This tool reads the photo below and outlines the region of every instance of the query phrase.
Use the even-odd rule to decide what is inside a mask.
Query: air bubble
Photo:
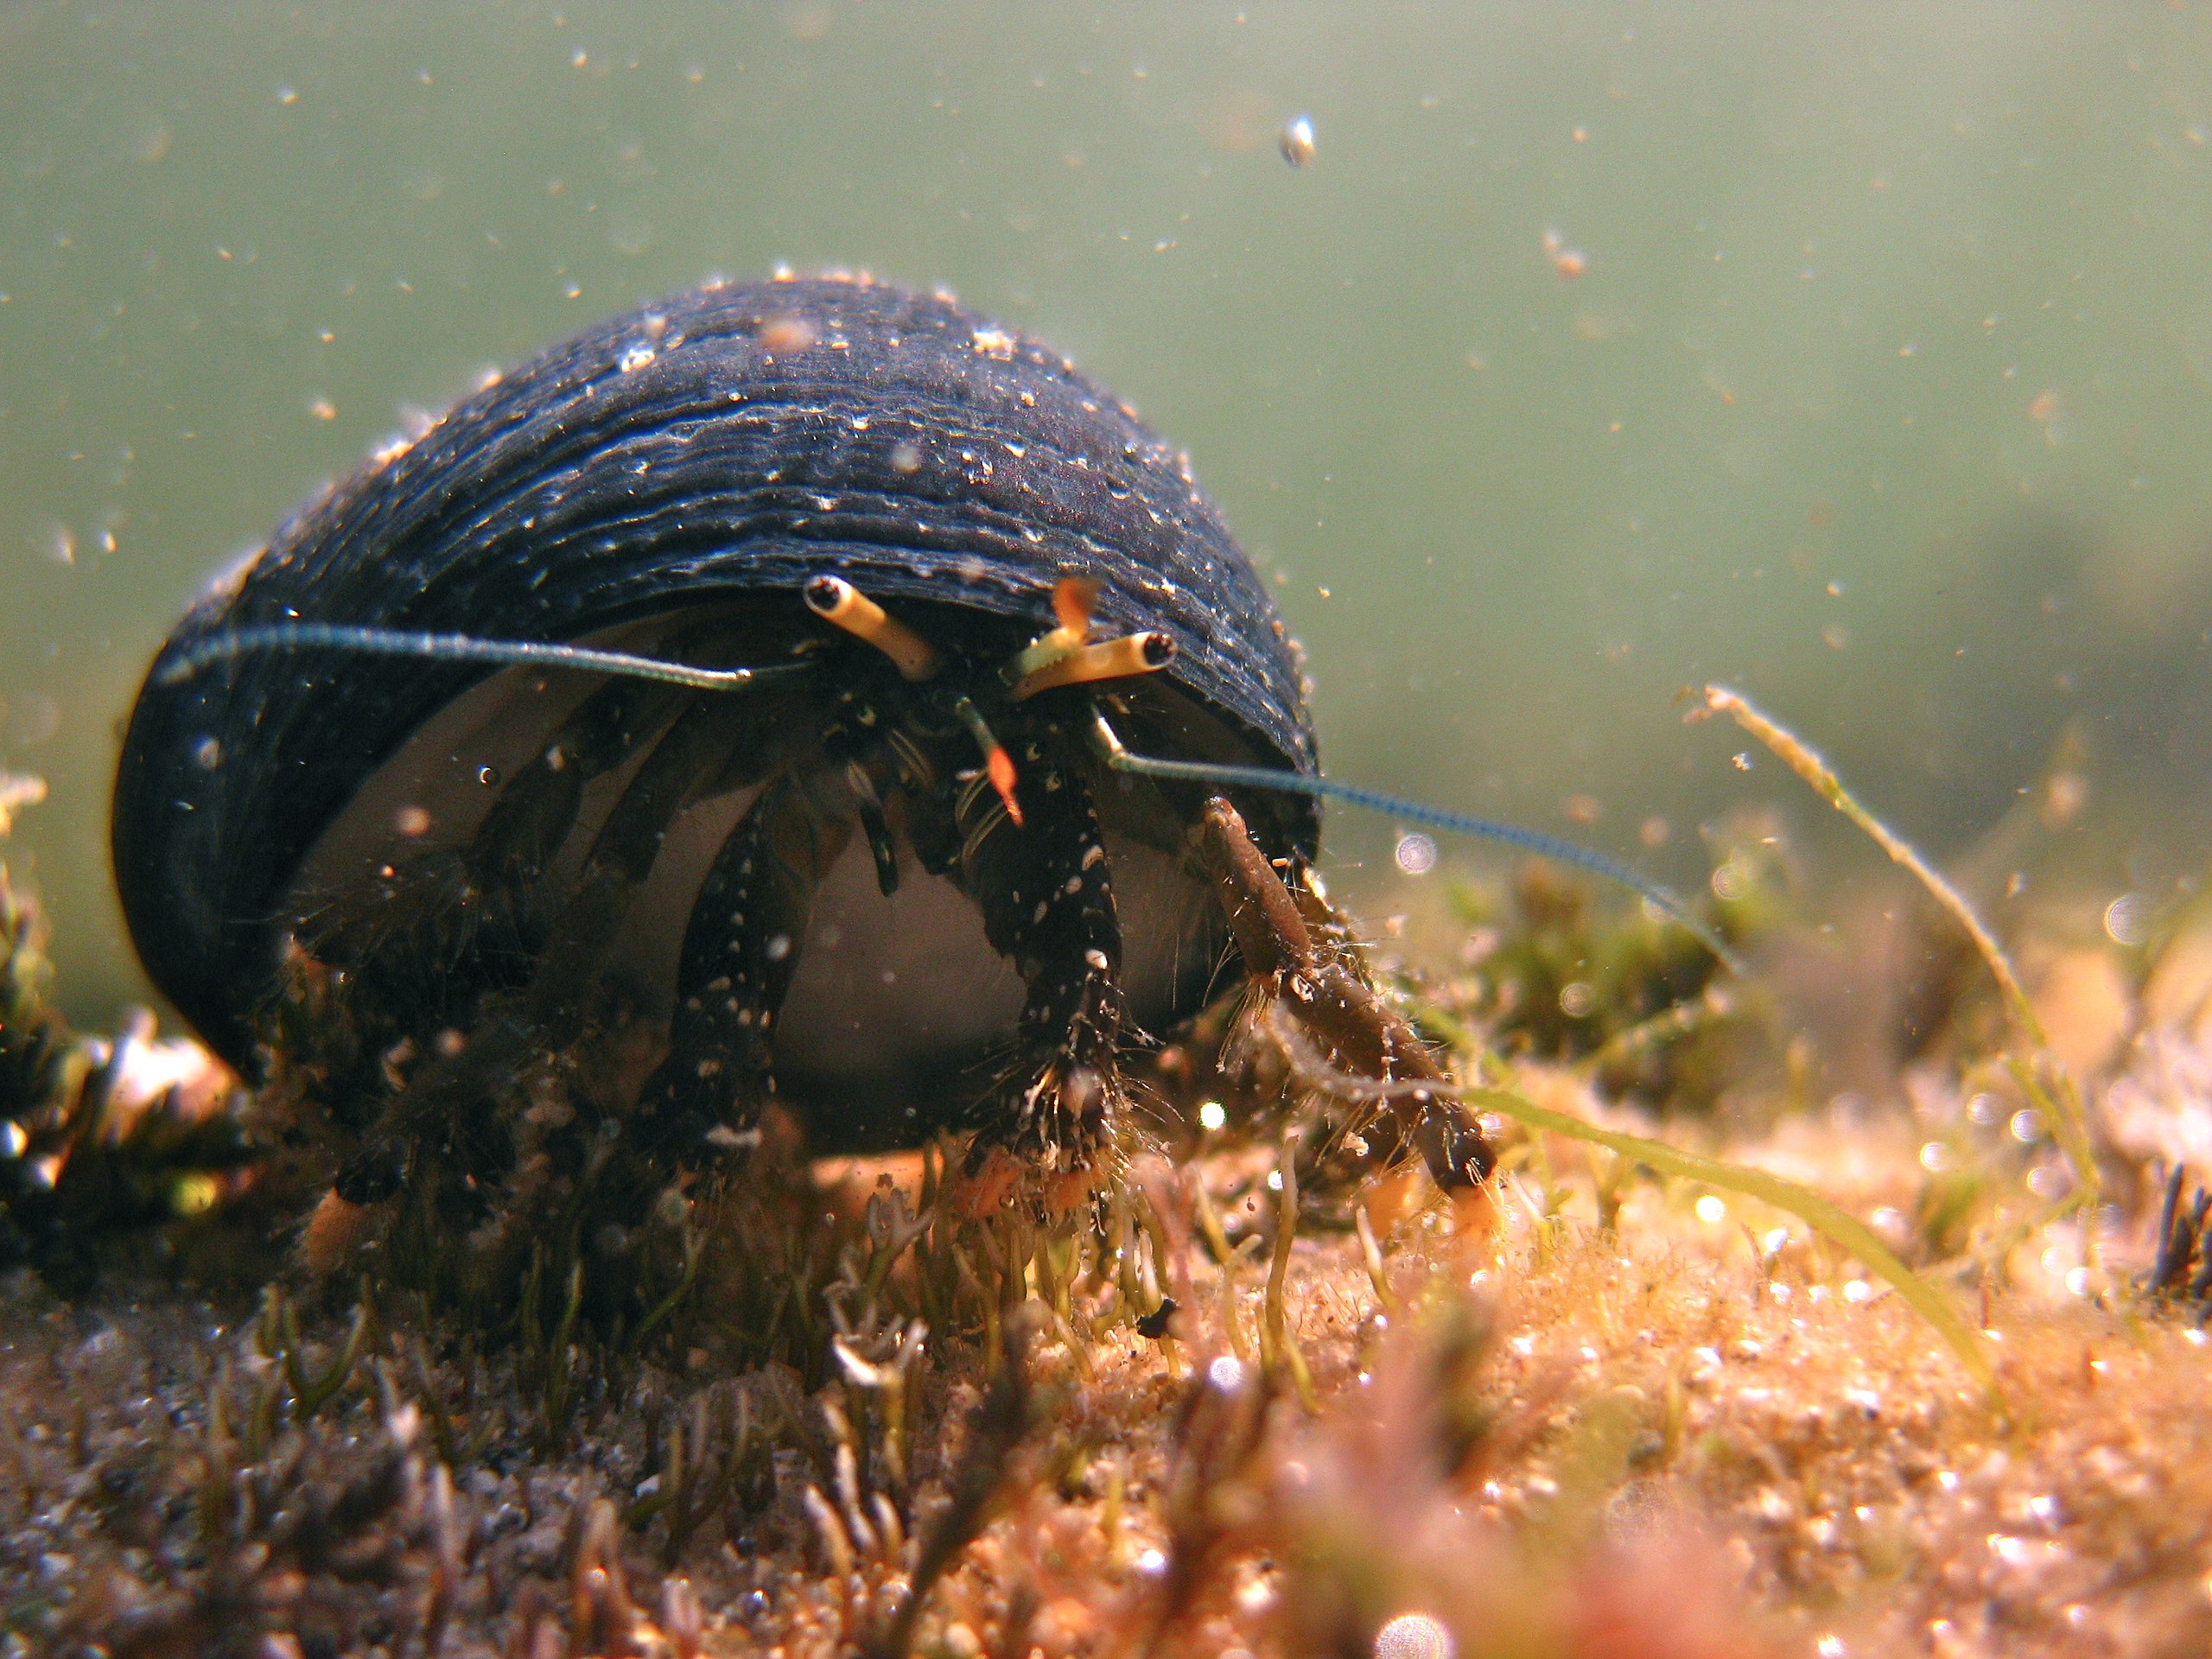
[[[1456,1648],[1450,1632],[1441,1622],[1427,1613],[1412,1612],[1397,1615],[1382,1624],[1375,1637],[1373,1646],[1374,1659],[1452,1659]]]
[[[1395,855],[1397,865],[1406,874],[1416,876],[1425,874],[1435,866],[1438,855],[1437,844],[1429,836],[1415,832],[1402,836],[1396,843]]]
[[[2106,932],[2113,942],[2126,947],[2140,946],[2149,936],[2152,906],[2143,895],[2131,893],[2114,899],[2107,907],[2103,915],[2103,925]]]

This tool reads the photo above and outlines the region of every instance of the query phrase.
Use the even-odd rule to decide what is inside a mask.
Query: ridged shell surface
[[[813,575],[835,572],[885,602],[918,601],[1039,630],[1052,625],[1052,588],[1064,574],[1098,580],[1097,622],[1108,632],[1165,631],[1179,649],[1165,678],[1237,734],[1253,760],[1311,772],[1317,761],[1293,652],[1262,586],[1179,454],[1053,351],[990,325],[949,299],[855,280],[705,288],[613,319],[557,346],[461,404],[403,453],[385,457],[301,510],[262,553],[190,611],[158,659],[130,718],[113,804],[113,854],[126,917],[151,977],[205,1036],[235,1061],[246,1058],[249,1020],[275,969],[286,888],[320,836],[372,773],[429,718],[490,669],[286,650],[246,653],[171,684],[161,671],[193,641],[244,625],[297,620],[555,641],[588,637],[635,618],[772,592],[786,602]],[[1310,849],[1313,821],[1301,805],[1289,820]]]

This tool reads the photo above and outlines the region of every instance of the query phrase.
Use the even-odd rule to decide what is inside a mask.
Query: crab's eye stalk
[[[1052,601],[1058,626],[1038,637],[1006,664],[1001,673],[1014,702],[1024,701],[1048,690],[1158,671],[1173,660],[1177,646],[1165,632],[1148,631],[1094,644],[1089,643],[1099,584],[1094,578],[1063,577],[1055,586]]]
[[[1017,681],[1011,694],[1018,702],[1057,687],[1122,678],[1159,671],[1173,661],[1177,648],[1172,637],[1161,632],[1145,632],[1080,647],[1033,668]]]
[[[810,580],[804,589],[804,602],[817,616],[870,645],[889,658],[905,679],[918,683],[932,677],[939,664],[936,648],[912,630],[888,615],[882,607],[842,578],[822,575]]]

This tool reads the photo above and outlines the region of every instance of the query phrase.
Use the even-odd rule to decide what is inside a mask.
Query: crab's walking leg
[[[555,1033],[578,1017],[596,982],[633,895],[649,874],[671,823],[716,776],[732,743],[728,708],[702,697],[684,709],[644,761],[604,823],[587,857],[575,892],[553,924],[540,964],[527,992],[526,1005],[531,1023]]]
[[[1433,1080],[1444,1086],[1398,1128],[1417,1147],[1438,1187],[1449,1192],[1478,1186],[1488,1177],[1496,1158],[1476,1122],[1446,1090],[1450,1081],[1412,1027],[1344,964],[1317,946],[1295,900],[1227,799],[1216,796],[1203,809],[1201,831],[1206,861],[1222,895],[1234,938],[1249,971],[1351,1071],[1378,1079]]]
[[[1122,937],[1099,823],[1087,787],[1046,741],[1023,745],[1015,788],[1024,823],[1017,828],[984,779],[972,779],[958,798],[956,818],[963,834],[962,880],[980,906],[990,944],[1013,961],[1028,988],[1020,1028],[1022,1044],[1038,1068],[998,1123],[985,1127],[978,1152],[1001,1146],[1046,1173],[1090,1171],[1114,1135],[1121,1090],[1116,1052],[1127,1006],[1120,976]]]
[[[556,916],[519,1009],[485,1020],[459,1050],[422,1068],[385,1112],[383,1127],[340,1173],[336,1191],[352,1203],[372,1202],[397,1190],[404,1166],[404,1146],[416,1134],[436,1134],[455,1145],[480,1138],[483,1160],[497,1164],[499,1137],[479,1108],[545,1041],[562,1046],[573,1037],[600,977],[632,896],[649,874],[672,822],[717,778],[734,741],[726,702],[702,696],[685,707],[647,754],[595,836],[575,893]]]
[[[628,680],[613,682],[592,694],[568,717],[545,747],[511,779],[468,849],[467,861],[493,915],[525,914],[533,908],[534,890],[574,827],[587,784],[626,761],[640,744],[659,733],[673,715],[682,694],[666,685]]]
[[[638,1109],[642,1144],[690,1163],[722,1146],[734,1148],[773,1089],[772,1032],[797,970],[814,893],[848,843],[851,821],[818,812],[797,784],[779,779],[767,786],[726,839],[699,890],[687,927],[678,965],[670,1053],[640,1092]]]
[[[515,988],[526,981],[549,924],[542,878],[575,825],[583,789],[591,779],[621,765],[665,728],[684,695],[671,686],[625,680],[601,688],[571,712],[543,749],[508,782],[466,846],[428,851],[321,912],[302,918],[299,931],[310,956],[344,969],[351,982],[350,1007],[372,1044],[367,1063],[401,1038],[425,1040],[439,1027],[472,1026],[480,998],[489,990]]]

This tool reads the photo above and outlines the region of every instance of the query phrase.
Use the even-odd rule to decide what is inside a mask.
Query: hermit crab
[[[130,930],[151,977],[217,1050],[249,1072],[284,1050],[304,982],[342,1011],[353,1046],[324,1066],[322,1147],[346,1204],[389,1198],[433,1155],[483,1193],[511,1177],[517,1151],[499,1100],[534,1056],[609,1031],[632,1060],[596,1084],[600,1128],[657,1179],[702,1173],[744,1154],[772,1103],[818,1151],[912,1147],[946,1128],[969,1128],[973,1202],[1069,1205],[1112,1173],[1128,1125],[1124,1052],[1200,1008],[1233,960],[1279,991],[1333,1060],[1382,1079],[1438,1076],[1414,1033],[1369,990],[1354,958],[1312,931],[1319,796],[1348,791],[1320,779],[1296,647],[1185,458],[1058,354],[934,296],[855,277],[704,287],[595,326],[495,382],[302,511],[186,616],[155,661],[129,724],[114,799],[113,857]],[[1446,1186],[1479,1183],[1491,1152],[1446,1091],[1413,1091],[1370,1141],[1377,1159],[1414,1147]]]

